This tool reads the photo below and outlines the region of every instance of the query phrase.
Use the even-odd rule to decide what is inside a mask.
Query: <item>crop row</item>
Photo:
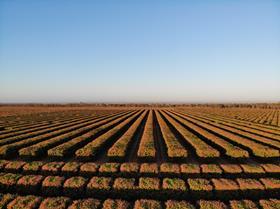
[[[126,118],[130,116],[132,113],[128,114],[115,116],[101,120],[96,121],[89,126],[88,127],[84,127],[50,139],[27,147],[20,150],[19,153],[20,156],[34,157],[48,154],[48,156],[62,157],[69,154],[70,150],[76,147],[78,143],[91,141],[96,134],[108,129],[113,125],[114,125]]]
[[[216,158],[220,157],[220,152],[204,142],[204,141],[189,131],[179,123],[171,117],[168,115],[164,113],[162,113],[163,115],[169,122],[173,127],[173,128],[177,130],[180,135],[185,139],[188,144],[189,144],[194,148],[197,155],[198,156],[202,158]]]
[[[167,152],[167,156],[172,159],[183,159],[189,156],[187,151],[178,140],[174,134],[170,129],[164,120],[160,115],[158,111],[156,111],[156,115],[157,121],[161,131],[162,137],[164,140],[166,147]]]
[[[63,120],[63,118],[71,118],[83,116],[96,115],[96,111],[87,112],[89,111],[72,112],[74,111],[67,111],[67,113],[65,112],[44,113],[41,113],[29,115],[18,115],[7,117],[0,117],[1,122],[6,128],[11,130],[19,128],[26,126],[30,126],[46,122],[55,120],[59,122],[61,120]],[[105,111],[100,111],[97,113],[105,113]],[[112,111],[109,112],[113,113]]]
[[[16,133],[14,136],[8,137],[3,136],[3,139],[1,139],[0,145],[3,145],[19,141],[20,140],[24,140],[24,139],[38,136],[59,130],[65,128],[81,124],[86,123],[86,124],[95,119],[94,116],[93,118],[89,118],[83,119],[79,121],[72,122],[64,124],[55,125],[54,127],[48,128],[42,130],[36,131],[31,131],[27,133],[18,135]]]
[[[219,176],[223,175],[228,177],[233,176],[242,176],[246,177],[251,175],[256,176],[276,176],[280,174],[280,164],[229,164],[225,163],[217,164],[205,164],[185,163],[181,164],[169,163],[163,163],[159,165],[155,163],[108,163],[98,164],[91,162],[82,163],[80,162],[50,162],[34,161],[30,162],[18,161],[12,161],[0,160],[0,171],[5,172],[40,174],[53,175],[106,175],[106,174],[114,176],[139,176],[143,175],[158,176]]]
[[[259,198],[262,196],[269,197],[279,197],[280,193],[280,178],[237,178],[233,179],[223,178],[174,178],[166,177],[162,179],[155,177],[141,177],[137,178],[96,176],[87,177],[77,176],[68,177],[60,176],[25,175],[10,173],[4,173],[0,175],[0,190],[7,192],[15,192],[21,194],[41,194],[49,196],[53,196],[62,195],[72,197],[103,197],[101,196],[133,199],[136,197],[147,198],[166,199],[170,198],[181,199],[217,198],[228,199],[244,197]]]
[[[23,125],[16,127],[12,127],[6,126],[4,131],[0,131],[0,134],[1,138],[6,138],[11,136],[12,135],[19,135],[30,132],[33,132],[41,129],[50,127],[54,125],[58,125],[68,123],[72,121],[73,122],[78,121],[84,119],[96,118],[108,115],[113,115],[122,113],[123,111],[114,112],[108,111],[101,111],[97,113],[91,113],[85,114],[87,113],[79,114],[70,114],[72,113],[57,115],[56,117],[52,118],[48,118],[34,124],[29,124]]]
[[[280,110],[263,109],[241,108],[188,108],[184,108],[184,111],[195,113],[203,113],[208,115],[215,116],[224,117],[228,119],[232,119],[237,120],[248,123],[254,123],[254,125],[261,127],[265,127],[276,130],[278,129],[279,131],[280,121]]]
[[[146,122],[142,137],[140,141],[139,148],[137,154],[137,155],[140,159],[151,160],[155,159],[156,153],[154,138],[154,134],[153,119],[153,115],[152,111],[149,111],[148,117]]]
[[[181,123],[191,131],[195,133],[197,135],[211,143],[213,143],[221,147],[221,148],[225,154],[226,155],[232,158],[247,158],[249,157],[249,153],[247,151],[236,146],[220,137],[198,126],[197,125],[186,120],[184,120],[176,115],[172,115],[173,118],[177,120]]]
[[[221,123],[218,124],[209,120],[201,118],[202,117],[190,116],[198,120],[214,126],[220,128],[224,130],[240,136],[243,137],[249,138],[251,140],[265,144],[273,146],[279,149],[280,147],[280,137],[275,137],[277,138],[273,140],[273,139],[266,138],[262,136],[257,135],[241,130],[235,127],[232,127],[224,125]]]
[[[94,129],[82,135],[80,135],[72,139],[58,145],[47,151],[48,156],[53,157],[64,157],[68,155],[73,155],[76,150],[80,147],[81,147],[90,142],[96,137],[101,135],[102,134],[107,134],[106,132],[112,131],[110,129],[120,123],[124,120],[131,116],[133,114],[129,114],[127,115],[123,115],[120,117],[111,118],[104,123],[104,121],[98,122],[100,123],[95,124],[97,128]]]
[[[254,134],[266,137],[273,139],[279,140],[280,138],[280,131],[273,130],[257,126],[253,124],[244,122],[242,121],[238,121],[233,119],[215,116],[211,116],[203,114],[189,112],[189,114],[197,116],[202,118],[207,119],[213,122],[215,122],[226,125],[230,127],[232,127]]]
[[[66,117],[62,118],[59,120],[53,119],[55,120],[51,120],[51,124],[48,122],[36,123],[38,124],[32,125],[27,125],[23,127],[18,129],[14,129],[0,132],[0,139],[11,137],[33,132],[38,131],[45,129],[54,127],[58,125],[63,124],[74,122],[82,121],[84,119],[88,119],[92,118],[93,116],[76,116],[74,117]],[[102,115],[94,116],[94,117],[99,117],[103,115],[101,114]]]
[[[60,133],[61,132],[57,132],[62,129],[66,129],[66,130],[70,129],[74,126],[77,128],[91,124],[92,122],[93,121],[104,118],[113,116],[115,115],[108,114],[110,115],[98,116],[92,117],[69,123],[64,124],[60,124],[52,128],[48,128],[43,130],[32,132],[32,131],[28,133],[11,137],[5,138],[1,140],[0,145],[10,144],[11,143],[16,142],[21,140],[21,141],[27,138],[42,137],[44,137],[44,134],[53,134],[50,136],[55,136],[56,133]]]
[[[123,131],[126,131],[129,127],[137,118],[141,114],[143,114],[142,112],[140,113],[138,111],[138,114],[130,115],[131,117],[128,118],[123,121],[119,124],[111,128],[110,130],[96,138],[75,152],[76,157],[84,159],[93,159],[97,155],[100,150],[104,149],[104,147],[109,146],[110,146],[112,140],[121,135]]]
[[[92,119],[96,119],[104,116],[115,115],[111,113],[103,114],[99,113],[101,114],[95,115],[91,115],[79,117],[75,117],[70,119],[66,119],[69,117],[61,118],[59,123],[55,120],[51,120],[52,123],[47,125],[37,127],[33,128],[30,127],[25,130],[16,131],[12,130],[14,131],[11,133],[0,133],[0,139],[12,139],[12,137],[20,137],[20,139],[24,139],[26,136],[27,135],[28,137],[35,136],[46,133],[46,129],[48,131],[57,130],[56,127],[58,126],[62,126],[62,127],[68,124],[76,124],[92,120]]]
[[[18,155],[25,156],[34,156],[38,155],[43,148],[45,143],[50,145],[53,141],[60,140],[66,140],[72,137],[78,136],[91,130],[97,127],[101,124],[106,123],[111,120],[115,119],[123,115],[127,115],[127,113],[123,113],[122,115],[111,116],[107,116],[88,121],[83,123],[79,123],[75,125],[52,132],[42,135],[35,137],[28,138],[24,140],[22,140],[2,146],[0,148],[0,155],[4,156],[8,156],[12,154],[17,154],[18,149],[19,151]],[[0,143],[3,141],[2,139]],[[20,148],[25,148],[23,149]]]
[[[60,209],[126,209],[192,209],[198,208],[203,209],[215,208],[216,209],[258,209],[260,205],[260,208],[266,209],[279,208],[280,204],[280,199],[262,199],[255,201],[250,200],[246,199],[238,200],[223,201],[215,200],[200,200],[191,202],[187,201],[168,200],[164,202],[152,199],[139,199],[132,202],[126,200],[120,199],[107,199],[103,200],[94,198],[86,198],[82,199],[74,200],[68,197],[49,197],[49,198],[37,196],[29,195],[25,196],[21,196],[7,193],[9,194],[0,194],[0,208],[15,209],[19,208],[32,209],[51,209],[55,208]]]
[[[133,143],[133,139],[135,136],[139,127],[147,113],[147,111],[141,114],[141,115],[129,128],[111,147],[108,151],[107,154],[108,157],[112,159],[117,159],[115,160],[123,159],[126,157],[128,150],[129,145]]]
[[[217,127],[211,124],[209,124],[205,123],[181,113],[177,113],[173,112],[173,114],[174,114],[203,128],[210,132],[228,140],[235,144],[237,144],[249,150],[251,150],[252,154],[258,157],[267,157],[269,158],[274,157],[279,157],[280,155],[280,154],[279,150],[270,147],[262,144],[238,135],[234,134],[230,132]]]

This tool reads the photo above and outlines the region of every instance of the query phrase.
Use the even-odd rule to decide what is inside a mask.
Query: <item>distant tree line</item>
[[[118,104],[108,103],[60,103],[54,104],[38,103],[12,104],[4,103],[0,104],[0,108],[2,106],[20,106],[41,107],[205,107],[226,108],[253,108],[274,109],[280,109],[280,102],[278,103],[214,103],[190,103],[186,104],[182,103],[178,104],[164,103],[142,103],[144,104],[138,103],[123,103]]]
[[[224,103],[218,104],[210,104],[212,103],[206,104],[189,104],[177,105],[175,106],[180,106],[199,107],[209,107],[226,108],[255,108],[272,109],[280,109],[280,102],[278,103],[242,103],[222,104]]]

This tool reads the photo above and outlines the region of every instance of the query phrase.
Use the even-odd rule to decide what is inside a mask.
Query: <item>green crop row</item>
[[[2,173],[0,176],[0,190],[7,192],[17,192],[21,194],[35,194],[40,193],[50,195],[62,195],[73,197],[79,196],[82,197],[85,195],[90,197],[95,196],[110,195],[114,197],[114,195],[120,198],[124,197],[131,198],[137,197],[148,198],[159,198],[163,199],[172,198],[213,198],[223,198],[223,199],[254,196],[259,197],[265,195],[268,197],[274,197],[280,195],[280,178],[238,178],[234,179],[222,178],[213,178],[209,179],[203,178],[170,178],[144,177],[136,178],[118,177],[94,176],[90,178],[79,176],[66,177],[56,176],[30,175],[25,175],[10,173]]]
[[[268,146],[250,139],[246,138],[222,129],[223,128],[218,128],[217,126],[203,122],[192,117],[191,116],[180,113],[172,112],[174,114],[180,117],[185,120],[189,121],[214,134],[227,139],[227,140],[231,141],[235,144],[241,145],[247,149],[251,150],[252,154],[257,157],[264,158],[275,158],[280,157],[280,153],[278,149],[274,149]]]
[[[221,129],[237,135],[241,137],[245,137],[250,139],[251,140],[269,145],[279,149],[280,147],[280,137],[276,137],[276,139],[270,139],[266,137],[250,133],[239,128],[237,128],[233,125],[234,126],[228,126],[221,123],[212,122],[211,120],[200,117],[194,116],[192,115],[193,118],[206,123],[214,126]]]
[[[130,114],[129,117],[124,120],[120,123],[113,127],[105,133],[96,138],[75,152],[75,156],[78,158],[85,159],[90,159],[92,160],[98,153],[100,151],[105,147],[110,144],[112,140],[121,135],[121,132],[126,130],[142,112],[142,110],[140,113],[138,112]]]
[[[141,159],[150,160],[154,160],[156,156],[156,152],[154,138],[153,118],[153,114],[152,111],[149,111],[149,113],[145,126],[142,137],[141,138],[139,146],[137,153],[137,156]]]
[[[54,151],[53,151],[52,147],[57,150],[58,149],[57,145],[63,146],[66,141],[66,143],[77,138],[79,139],[90,138],[91,135],[93,135],[91,132],[96,130],[100,125],[104,124],[108,124],[108,122],[122,116],[125,117],[122,115],[119,115],[115,116],[111,116],[107,117],[99,118],[95,120],[91,121],[91,123],[85,126],[83,126],[72,131],[66,133],[41,142],[35,144],[24,148],[18,151],[20,156],[34,157],[41,156],[45,155],[48,150],[48,155],[51,156],[57,156],[53,153],[58,153]],[[63,154],[62,156],[59,157],[63,157]]]
[[[76,122],[73,124],[69,124],[65,127],[58,126],[56,130],[48,130],[45,134],[33,137],[28,135],[29,138],[21,140],[17,138],[15,140],[11,139],[7,139],[1,140],[0,144],[6,141],[9,144],[2,145],[0,148],[0,155],[4,156],[8,156],[13,154],[16,155],[18,154],[22,156],[26,156],[31,157],[36,156],[40,156],[42,151],[44,151],[44,147],[48,148],[49,144],[53,141],[66,140],[70,137],[78,136],[79,133],[83,133],[95,127],[92,123],[100,120],[105,119],[113,116],[109,115],[111,116],[106,116],[102,118],[93,119],[89,119],[84,122]]]
[[[216,144],[222,148],[220,149],[223,149],[226,155],[230,157],[235,159],[238,158],[247,158],[249,157],[249,153],[245,150],[237,146],[235,146],[227,141],[218,136],[217,136],[202,128],[190,122],[179,117],[174,114],[170,115],[175,118],[190,129],[191,130],[197,135],[203,138],[207,141],[209,141],[212,143]]]
[[[279,176],[280,172],[280,165],[278,164],[267,163],[263,164],[255,164],[249,163],[245,164],[229,164],[225,163],[217,164],[205,164],[185,163],[181,164],[171,163],[163,163],[159,165],[155,163],[106,163],[98,164],[90,162],[84,162],[84,163],[75,161],[71,162],[53,161],[54,162],[33,161],[29,162],[21,161],[16,161],[0,160],[0,171],[5,172],[22,173],[56,175],[100,175],[127,176],[140,176],[144,175],[157,176],[202,176],[206,177],[217,176],[233,177],[236,176],[240,177],[253,176]]]
[[[131,143],[133,142],[133,138],[136,134],[138,128],[146,115],[147,111],[146,111],[142,113],[142,114],[129,128],[111,147],[108,151],[107,154],[108,157],[112,159],[117,159],[115,160],[123,159],[126,157],[128,148]]]
[[[28,209],[51,209],[55,208],[60,209],[193,209],[197,208],[204,209],[211,209],[209,208],[218,209],[258,209],[260,205],[260,207],[264,209],[271,209],[280,207],[280,199],[262,199],[253,201],[245,199],[237,200],[230,200],[229,202],[225,202],[216,200],[201,200],[189,202],[190,201],[179,201],[170,199],[164,202],[152,199],[140,199],[133,201],[129,201],[121,199],[108,199],[102,200],[94,198],[87,198],[74,200],[70,198],[61,196],[62,197],[43,197],[30,195],[24,196],[15,195],[11,194],[0,194],[0,208],[15,209],[21,208]]]
[[[188,152],[184,147],[178,140],[174,134],[170,129],[166,123],[160,115],[158,111],[156,111],[156,116],[159,126],[163,139],[164,139],[165,145],[167,152],[168,158],[173,159],[184,159],[188,157]]]

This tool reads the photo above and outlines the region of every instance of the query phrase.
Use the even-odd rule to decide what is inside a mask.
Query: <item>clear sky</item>
[[[207,1],[163,0],[110,0],[0,0],[0,102],[271,102],[280,100],[280,1],[260,0],[211,0]]]

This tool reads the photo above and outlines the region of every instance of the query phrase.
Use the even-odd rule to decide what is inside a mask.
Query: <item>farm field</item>
[[[220,208],[244,209],[262,208],[267,209],[280,208],[280,109],[240,108],[180,107],[112,107],[70,108],[44,111],[42,106],[38,111],[28,109],[28,113],[24,114],[24,107],[20,107],[23,114],[17,115],[7,108],[0,118],[0,208],[14,209],[19,208],[33,209],[37,208],[78,209],[94,208],[114,209],[178,209],[199,208],[203,209]]]

